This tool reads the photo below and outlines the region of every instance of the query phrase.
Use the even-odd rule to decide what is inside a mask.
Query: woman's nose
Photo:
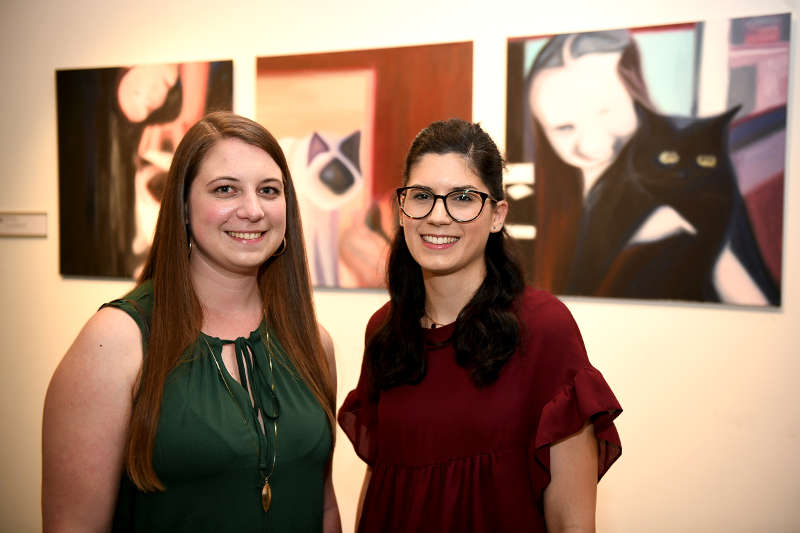
[[[445,224],[450,222],[451,220],[446,210],[445,202],[443,198],[435,198],[433,208],[431,212],[428,216],[429,220],[434,223],[439,224]]]
[[[601,125],[595,127],[585,128],[580,134],[577,140],[576,146],[576,150],[578,154],[586,158],[595,159],[602,159],[610,157],[613,152],[614,138],[606,128]]]
[[[238,216],[251,220],[258,220],[264,216],[264,212],[257,194],[253,192],[251,193],[247,192],[241,198],[241,202],[237,211]]]

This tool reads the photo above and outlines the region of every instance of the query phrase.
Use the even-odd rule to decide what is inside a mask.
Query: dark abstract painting
[[[57,110],[58,122],[60,269],[62,275],[73,276],[131,278],[138,273],[150,248],[165,178],[175,149],[186,130],[208,111],[232,109],[232,61],[170,63],[89,69],[57,70],[56,75]]]

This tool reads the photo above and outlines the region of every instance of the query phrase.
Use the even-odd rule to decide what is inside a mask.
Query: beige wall
[[[376,7],[370,0],[265,2],[243,1],[219,10],[226,3],[182,0],[129,2],[98,0],[62,3],[39,0],[4,0],[0,9],[0,70],[2,77],[0,152],[0,210],[39,210],[48,212],[47,239],[0,239],[0,435],[0,531],[30,532],[39,530],[41,408],[48,380],[65,349],[98,305],[126,291],[131,283],[62,278],[58,273],[58,219],[55,94],[55,68],[108,66],[130,63],[234,58],[235,62],[235,107],[242,114],[253,116],[255,56],[467,40],[475,41],[475,116],[501,144],[504,138],[504,57],[506,37],[794,11],[792,57],[797,61],[799,0],[678,0],[657,3],[638,0],[546,2],[407,0]],[[581,326],[592,361],[604,373],[626,410],[618,423],[625,453],[599,486],[598,520],[601,531],[800,531],[800,403],[795,385],[800,372],[800,186],[798,82],[794,67],[790,90],[789,141],[795,153],[789,155],[785,202],[784,306],[780,310],[568,298],[567,303]],[[356,383],[366,319],[386,299],[383,292],[316,292],[320,321],[331,331],[337,348],[340,399]],[[335,479],[346,530],[350,530],[363,467],[341,434],[335,460]]]

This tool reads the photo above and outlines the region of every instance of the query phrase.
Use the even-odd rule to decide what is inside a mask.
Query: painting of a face
[[[65,275],[122,277],[138,277],[150,250],[167,175],[176,148],[189,127],[210,111],[233,109],[233,61],[197,61],[193,62],[115,66],[103,68],[57,70],[56,85],[59,137],[60,272]]]
[[[563,161],[587,173],[600,173],[608,167],[636,129],[636,117],[632,99],[622,82],[616,69],[621,54],[616,52],[588,54],[575,59],[565,58],[565,65],[546,69],[537,75],[532,84],[528,98],[533,115],[537,119],[554,150]]]
[[[170,89],[178,81],[178,64],[155,64],[153,65],[137,65],[131,68],[122,76],[118,89],[118,99],[120,108],[128,120],[135,123],[142,122],[155,110],[163,104]]]

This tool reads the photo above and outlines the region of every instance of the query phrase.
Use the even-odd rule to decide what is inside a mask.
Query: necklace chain
[[[434,321],[429,315],[426,310],[423,316],[428,321],[429,325],[429,329],[434,329],[441,326],[443,324],[440,324]]]
[[[279,410],[274,418],[272,418],[274,431],[273,450],[273,457],[272,466],[269,474],[265,476],[265,485],[268,485],[269,481],[275,470],[277,461],[277,453],[278,431],[277,421],[279,416]],[[270,372],[271,386],[273,397],[277,398],[272,357],[272,352],[270,346],[270,337],[268,329],[266,333],[265,345],[268,358],[269,368]]]
[[[277,460],[278,427],[277,423],[280,412],[278,407],[274,416],[266,416],[262,409],[262,422],[266,422],[263,418],[271,418],[273,425],[273,454],[272,465],[269,473],[264,475],[264,483],[261,496],[263,509],[266,513],[271,505],[272,493],[269,482],[276,469]],[[265,349],[267,356],[270,374],[270,384],[272,396],[277,401],[276,387],[274,373],[272,353],[269,331],[265,328]],[[231,398],[239,406],[225,378],[220,364],[213,350],[204,335],[202,337],[217,368],[220,376]],[[247,376],[240,376],[240,379],[247,379]],[[251,392],[255,395],[255,390]],[[261,428],[256,428],[257,431]],[[256,423],[258,426],[258,419]],[[264,435],[266,438],[266,431]]]

